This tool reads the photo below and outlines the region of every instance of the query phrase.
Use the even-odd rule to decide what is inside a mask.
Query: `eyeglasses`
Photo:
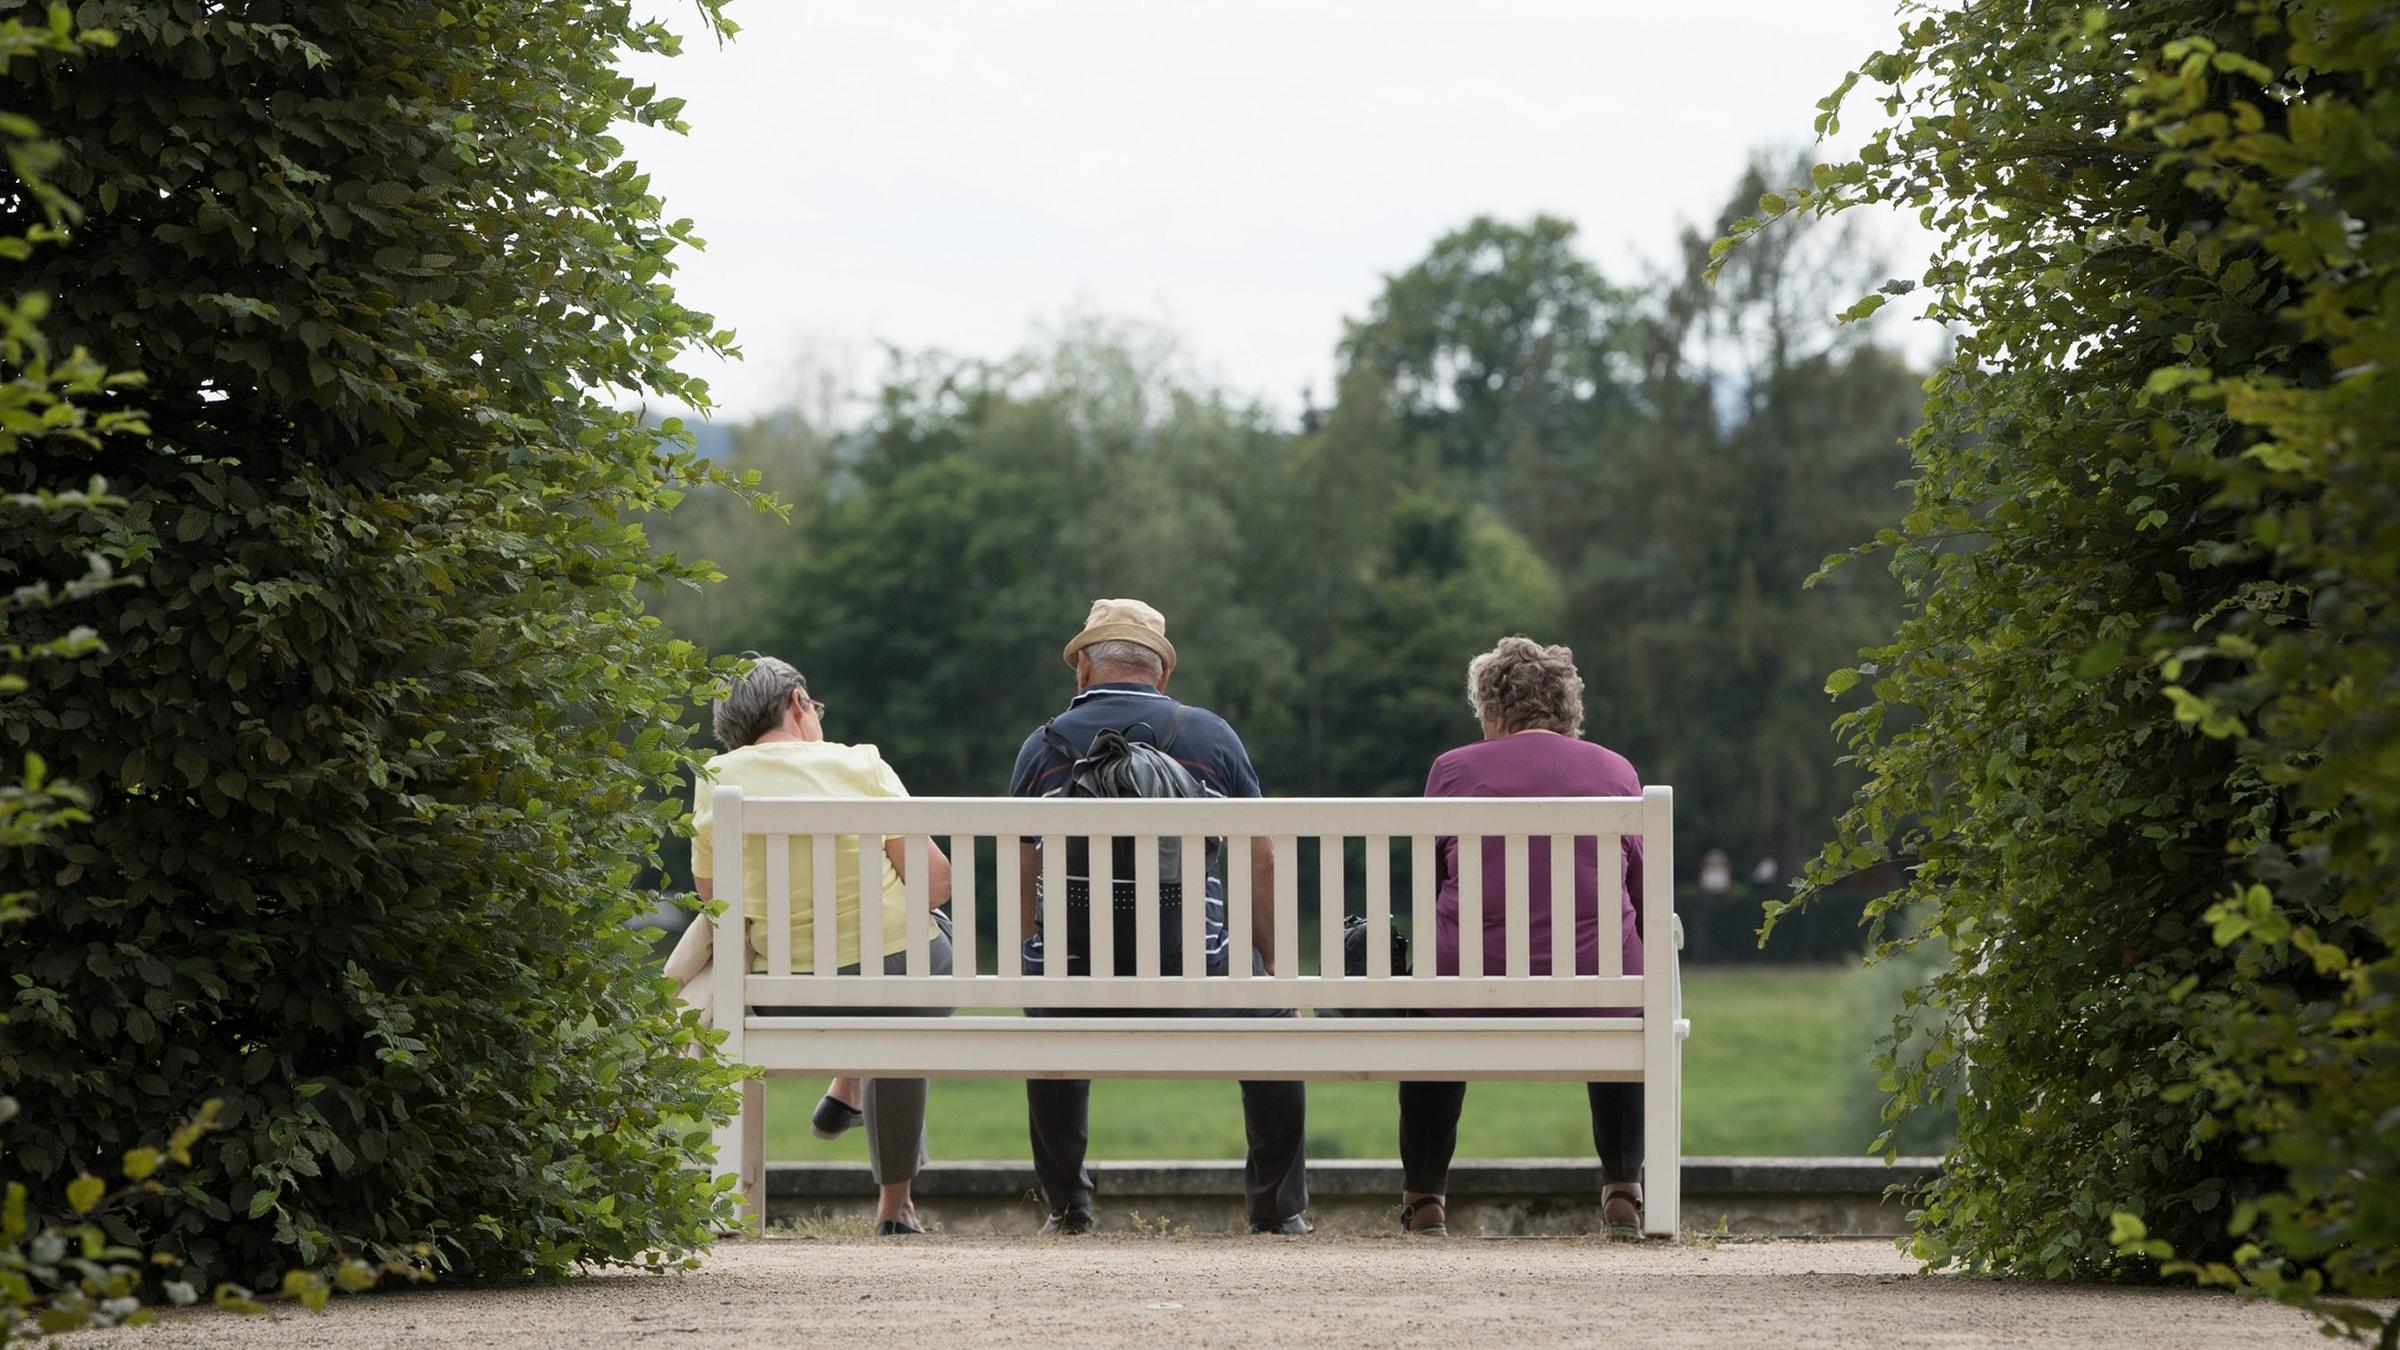
[[[794,696],[798,700],[805,710],[817,716],[821,719],[827,709],[827,704],[804,693],[796,692]]]

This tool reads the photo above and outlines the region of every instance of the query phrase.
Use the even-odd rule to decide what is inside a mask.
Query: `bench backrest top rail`
[[[744,798],[741,824],[745,833],[929,835],[1118,835],[1371,836],[1644,835],[1643,798],[1246,798],[1155,799],[912,797],[904,798]]]

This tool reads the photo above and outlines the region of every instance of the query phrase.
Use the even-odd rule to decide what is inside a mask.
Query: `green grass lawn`
[[[1703,967],[1685,971],[1685,1004],[1695,1029],[1686,1045],[1685,1150],[1694,1154],[1859,1154],[1871,1135],[1853,1101],[1871,1033],[1846,1014],[1848,967]],[[1244,1148],[1238,1088],[1231,1083],[1121,1079],[1094,1084],[1090,1152],[1094,1159],[1240,1158]],[[1581,1088],[1557,1083],[1474,1083],[1460,1131],[1460,1157],[1570,1156],[1590,1154],[1589,1118]],[[953,1079],[932,1084],[929,1130],[933,1156],[950,1160],[1022,1159],[1028,1155],[1022,1080]],[[1396,1157],[1395,1089],[1390,1083],[1312,1083],[1309,1094],[1309,1153],[1314,1159]],[[861,1132],[830,1143],[810,1136],[806,1119],[824,1085],[821,1080],[777,1079],[768,1083],[768,1157],[780,1160],[865,1160]]]

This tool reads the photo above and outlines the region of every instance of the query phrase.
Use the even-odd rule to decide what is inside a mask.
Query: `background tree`
[[[1873,698],[1838,721],[1870,779],[1810,877],[1812,892],[1877,859],[1908,860],[1910,882],[1887,906],[1922,905],[1949,956],[1915,999],[1939,1014],[1930,1036],[1895,1043],[1887,1063],[1895,1113],[1947,1100],[1959,1115],[1959,1142],[1924,1202],[1917,1249],[1933,1262],[2065,1277],[2182,1269],[2372,1325],[2376,1312],[2319,1296],[2400,1293],[2400,955],[2394,851],[2400,698],[2391,602],[2400,542],[2392,445],[2400,119],[2387,92],[2400,67],[2385,5],[2262,3],[1922,7],[1899,44],[1856,74],[1882,86],[1891,127],[1805,186],[1761,199],[1764,216],[1882,202],[1912,206],[1943,243],[1923,282],[1959,347],[1928,387],[1913,508],[1877,538],[1910,591],[1910,615],[1891,640],[1827,687],[1868,686]],[[1838,91],[1818,127],[1836,129]]]
[[[663,508],[707,475],[688,452],[586,390],[595,385],[704,402],[670,360],[728,339],[672,300],[664,280],[689,228],[668,222],[607,129],[619,119],[672,124],[677,107],[617,77],[617,54],[674,43],[615,4],[221,6],[90,2],[80,16],[119,35],[114,48],[45,55],[12,71],[24,105],[67,148],[46,177],[89,214],[67,237],[12,263],[12,282],[56,298],[47,324],[103,367],[143,369],[149,434],[37,443],[0,460],[0,490],[105,474],[123,511],[8,514],[0,544],[19,587],[81,576],[87,553],[144,573],[101,626],[107,649],[29,667],[27,689],[0,704],[0,745],[36,753],[88,790],[90,820],[51,848],[8,852],[3,889],[29,891],[37,918],[0,932],[0,966],[13,976],[0,1060],[25,1113],[11,1129],[7,1168],[41,1198],[169,1133],[200,1100],[221,1100],[219,1124],[167,1190],[109,1218],[115,1236],[154,1238],[204,1280],[425,1251],[451,1275],[557,1274],[579,1263],[673,1263],[702,1242],[730,1205],[701,1169],[709,1124],[729,1105],[728,1070],[684,1053],[704,1039],[621,922],[647,906],[632,882],[678,808],[643,806],[644,788],[680,779],[689,760],[675,717],[711,676],[698,651],[641,612],[639,589],[704,575],[655,558],[629,514]],[[39,608],[10,615],[12,643],[64,637],[74,617]],[[0,198],[0,237],[38,223],[43,202],[22,188]],[[122,391],[86,390],[94,417],[122,412]]]
[[[1391,411],[1400,445],[1417,468],[1447,470],[1523,532],[1551,560],[1575,557],[1592,544],[1592,522],[1610,506],[1604,470],[1613,441],[1633,421],[1632,368],[1623,347],[1634,296],[1610,284],[1574,247],[1575,225],[1538,215],[1522,226],[1481,217],[1435,241],[1424,260],[1389,278],[1364,318],[1347,325],[1341,347],[1343,399],[1373,398]]]
[[[1280,444],[1253,410],[1235,407],[1186,376],[1165,336],[1139,327],[1077,322],[1042,348],[996,364],[917,358],[898,362],[851,454],[822,488],[831,503],[803,552],[762,574],[757,600],[795,660],[842,703],[843,725],[885,746],[919,792],[1001,792],[1019,741],[1062,703],[1070,682],[1056,655],[1096,594],[1140,594],[1163,607],[1188,658],[1178,670],[1176,692],[1218,708],[1257,736],[1273,736],[1295,658],[1256,607],[1253,551],[1274,532]]]
[[[1833,323],[1833,316],[1882,271],[1873,237],[1854,220],[1784,230],[1724,260],[1722,276],[1708,281],[1707,235],[1686,232],[1680,271],[1645,304],[1638,336],[1644,416],[1615,451],[1615,509],[1604,524],[1607,540],[1571,578],[1575,632],[1603,634],[1622,701],[1636,711],[1645,773],[1691,789],[1684,835],[1700,848],[1723,848],[1746,871],[1759,862],[1790,871],[1815,852],[1858,777],[1838,762],[1822,725],[1822,674],[1890,629],[1900,596],[1891,579],[1854,571],[1809,584],[1819,559],[1869,533],[1905,500],[1898,483],[1908,469],[1903,440],[1916,421],[1921,376],[1867,325]],[[1767,183],[1808,169],[1809,159],[1760,156],[1737,183],[1717,229],[1749,211]]]
[[[734,462],[801,506],[791,525],[714,526],[732,502],[658,525],[679,552],[742,553],[700,637],[791,654],[837,700],[836,733],[878,741],[919,791],[997,791],[1016,745],[1066,690],[1052,655],[1095,594],[1135,593],[1161,604],[1186,655],[1174,691],[1223,710],[1242,730],[1271,792],[1415,793],[1432,758],[1479,733],[1461,695],[1465,662],[1511,630],[1568,642],[1593,667],[1592,734],[1626,750],[1653,779],[1686,786],[1692,854],[1722,846],[1750,864],[1813,853],[1852,784],[1822,726],[1821,673],[1892,622],[1898,597],[1890,581],[1856,572],[1804,591],[1815,563],[1894,508],[1919,378],[1865,326],[1836,327],[1836,298],[1873,264],[1860,230],[1831,224],[1747,259],[1741,283],[1709,288],[1697,236],[1672,277],[1622,287],[1576,253],[1570,225],[1539,217],[1526,224],[1477,219],[1396,275],[1344,338],[1336,399],[1292,430],[1209,386],[1157,330],[1084,318],[997,362],[897,351],[881,388],[841,425],[812,426],[807,455],[781,458],[789,416],[731,428]],[[1736,186],[1741,203],[1756,198],[1763,167]]]

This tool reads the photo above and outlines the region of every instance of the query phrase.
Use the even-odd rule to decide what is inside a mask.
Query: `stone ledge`
[[[1903,1157],[1890,1167],[1873,1158],[1699,1156],[1685,1158],[1683,1176],[1685,1195],[1843,1195],[1879,1201],[1891,1185],[1919,1185],[1934,1178],[1940,1162],[1936,1157]],[[1590,1159],[1531,1158],[1502,1160],[1463,1160],[1452,1166],[1452,1194],[1522,1197],[1598,1196],[1601,1181]],[[1170,1197],[1239,1197],[1242,1165],[1229,1161],[1095,1161],[1088,1165],[1101,1192],[1110,1194]],[[1036,1188],[1031,1163],[1020,1161],[931,1162],[920,1175],[916,1189],[921,1197],[1014,1198]],[[770,1199],[852,1199],[873,1189],[865,1164],[773,1161],[767,1165],[767,1188]],[[1344,1159],[1309,1163],[1311,1194],[1328,1197],[1396,1195],[1402,1184],[1397,1161]]]
[[[1938,1158],[1907,1157],[1888,1167],[1879,1160],[1818,1157],[1693,1157],[1684,1162],[1684,1226],[1688,1232],[1749,1236],[1891,1236],[1906,1230],[1907,1206],[1885,1197],[1889,1187],[1921,1185],[1938,1172]],[[1597,1166],[1588,1158],[1462,1160],[1450,1172],[1450,1223],[1455,1233],[1491,1237],[1585,1234],[1602,1231]],[[1167,1220],[1199,1232],[1241,1231],[1241,1165],[1227,1161],[1116,1161],[1091,1163],[1103,1227]],[[919,1212],[953,1233],[1028,1233],[1043,1217],[1035,1177],[1028,1161],[931,1163],[917,1179]],[[874,1186],[863,1164],[786,1162],[767,1165],[768,1208],[770,1219],[849,1219],[870,1213]],[[1310,1164],[1311,1213],[1319,1223],[1362,1230],[1388,1227],[1403,1179],[1396,1161],[1327,1160]]]

